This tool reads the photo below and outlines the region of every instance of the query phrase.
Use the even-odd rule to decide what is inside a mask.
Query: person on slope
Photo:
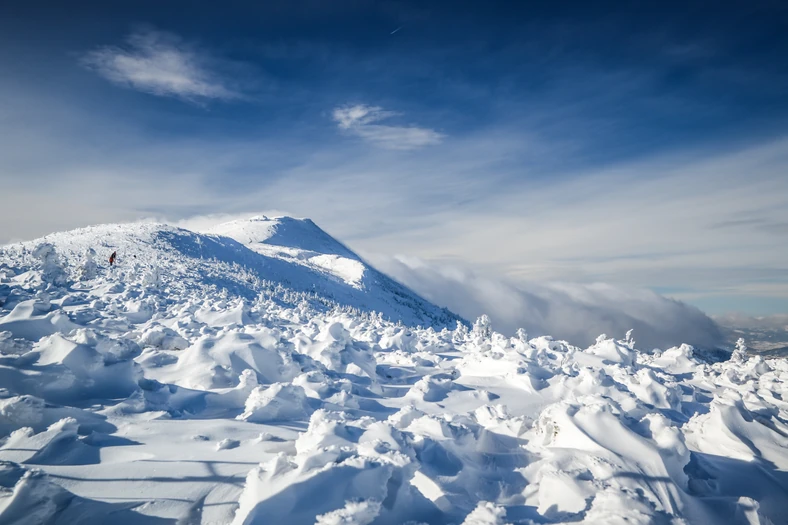
[[[109,259],[109,263],[111,267],[114,263],[117,255],[115,250],[114,250]]]

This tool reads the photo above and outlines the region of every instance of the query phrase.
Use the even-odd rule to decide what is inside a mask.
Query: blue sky
[[[197,223],[206,215],[228,217],[263,211],[308,216],[373,261],[395,253],[436,264],[461,266],[515,282],[568,281],[648,288],[695,304],[711,313],[735,310],[758,314],[788,311],[788,106],[784,95],[788,90],[788,10],[779,2],[656,3],[396,2],[314,2],[218,3],[136,2],[5,2],[0,9],[0,216],[0,243],[93,223],[153,217]]]

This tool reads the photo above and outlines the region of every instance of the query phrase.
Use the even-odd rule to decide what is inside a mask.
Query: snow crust
[[[48,236],[45,240],[0,248],[0,523],[236,523],[352,524],[437,523],[493,524],[512,523],[782,523],[788,515],[788,362],[748,355],[742,348],[731,356],[712,355],[686,345],[647,352],[639,350],[632,335],[602,336],[585,350],[548,337],[529,338],[523,329],[510,338],[493,331],[486,316],[469,326],[377,273],[308,220],[258,218],[225,225],[209,236],[159,225],[108,225]],[[359,278],[324,261],[346,260],[362,266]],[[119,253],[115,268],[103,262],[113,250]]]

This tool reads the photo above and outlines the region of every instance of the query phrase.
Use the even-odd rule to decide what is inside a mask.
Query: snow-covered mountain
[[[367,264],[357,255],[317,226],[309,219],[296,219],[288,217],[270,218],[263,216],[248,219],[231,221],[212,228],[206,233],[231,238],[268,260],[284,261],[291,264],[292,268],[277,270],[265,278],[284,283],[297,289],[307,288],[323,296],[365,311],[377,311],[390,319],[412,325],[418,324],[440,328],[447,326],[453,327],[460,318],[448,310],[439,308],[421,298],[413,292]]]
[[[548,337],[529,338],[523,329],[512,338],[494,332],[484,316],[470,327],[376,271],[308,220],[258,218],[224,224],[203,234],[157,224],[96,226],[0,248],[0,524],[143,523],[291,523],[295,524],[496,523],[784,523],[788,511],[788,362],[748,355],[743,345],[727,360],[716,362],[687,345],[641,353],[630,333],[623,341],[603,336],[585,350]],[[104,261],[115,250],[118,264],[110,269]]]
[[[120,275],[132,275],[146,268],[170,274],[175,285],[184,278],[183,284],[219,289],[226,288],[229,293],[248,298],[256,297],[261,287],[275,285],[292,291],[310,293],[316,297],[365,312],[378,312],[388,319],[415,326],[453,327],[460,318],[446,309],[439,308],[365,263],[355,254],[307,219],[254,217],[220,225],[205,233],[198,233],[161,224],[125,224],[96,226],[48,235],[45,239],[12,245],[4,249],[9,256],[30,254],[41,241],[52,244],[67,268],[80,268],[89,250],[94,250],[104,262],[114,250],[118,255],[117,264],[112,271]]]

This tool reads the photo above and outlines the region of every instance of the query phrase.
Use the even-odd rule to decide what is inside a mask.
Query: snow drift
[[[547,336],[531,337],[521,328],[512,337],[496,332],[485,316],[470,326],[381,275],[308,221],[260,218],[226,225],[204,235],[159,225],[103,226],[48,236],[45,240],[0,248],[0,523],[292,523],[296,524],[495,523],[782,523],[788,513],[788,363],[749,355],[741,348],[725,358],[688,345],[641,351],[636,332],[617,337],[599,336],[585,349]],[[99,254],[118,251],[117,267],[108,268]]]

